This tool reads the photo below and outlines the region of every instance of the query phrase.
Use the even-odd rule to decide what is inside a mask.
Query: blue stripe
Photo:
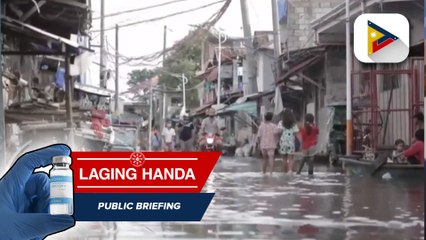
[[[53,182],[72,182],[72,176],[51,176],[50,179],[51,184]]]
[[[378,39],[378,44],[380,44],[389,38],[390,38],[394,40],[398,40],[398,37],[397,37],[389,32],[385,30],[377,25],[370,21],[368,21],[368,25],[377,31],[378,31],[384,35],[382,38]]]
[[[204,214],[215,193],[191,193],[169,194],[134,194],[130,193],[120,194],[112,194],[78,193],[74,195],[75,205],[75,219],[78,221],[200,221]],[[147,209],[143,210],[135,208],[138,202],[141,207],[144,203],[148,204],[159,203],[167,205],[168,209]],[[106,204],[108,206],[98,209],[100,203]],[[126,208],[131,206],[132,208]]]
[[[73,204],[73,199],[71,198],[51,198],[50,200],[50,204]]]

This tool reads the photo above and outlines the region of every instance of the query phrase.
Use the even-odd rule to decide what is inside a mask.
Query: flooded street
[[[362,240],[369,239],[382,240],[423,239],[424,232],[424,181],[382,181],[366,177],[347,176],[343,173],[327,171],[317,167],[314,177],[305,174],[292,176],[277,172],[270,176],[264,176],[257,171],[257,160],[248,158],[240,159],[222,158],[206,184],[205,191],[217,193],[204,216],[202,222],[162,223],[128,222],[118,222],[116,231],[111,229],[109,237],[100,237],[94,229],[99,228],[99,233],[106,231],[113,226],[100,228],[88,223],[80,223],[71,232],[78,233],[78,239],[216,239],[310,239]],[[88,232],[92,232],[91,236],[87,236]]]

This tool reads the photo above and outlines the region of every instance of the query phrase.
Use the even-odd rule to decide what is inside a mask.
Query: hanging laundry
[[[63,91],[65,91],[65,69],[63,68],[58,68],[58,69],[55,76],[55,81],[56,87]]]
[[[85,74],[89,69],[91,64],[91,60],[92,54],[89,52],[83,52],[83,53],[76,57],[75,56],[74,63],[72,64],[70,64],[70,76],[80,76]]]

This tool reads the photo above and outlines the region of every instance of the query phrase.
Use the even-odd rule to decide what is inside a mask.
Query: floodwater
[[[316,168],[315,176],[308,176],[306,172],[301,175],[285,175],[277,171],[271,176],[265,176],[258,172],[258,160],[247,158],[242,159],[222,158],[206,184],[205,191],[217,193],[201,222],[153,222],[126,222],[108,223],[78,223],[76,228],[67,231],[66,235],[52,237],[47,239],[101,239],[106,240],[115,239],[119,240],[152,239],[296,239],[310,240],[314,239],[337,240],[399,240],[424,239],[424,183],[422,178],[417,181],[380,180],[367,177],[350,176],[344,173]]]

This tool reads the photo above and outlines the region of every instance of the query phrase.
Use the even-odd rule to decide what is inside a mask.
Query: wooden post
[[[70,74],[70,55],[68,50],[65,44],[62,45],[62,50],[65,54],[65,72],[64,76],[65,80],[65,91],[66,111],[67,123],[67,127],[69,130],[69,143],[71,148],[74,147],[74,137],[73,124],[72,103],[73,82],[71,77]]]
[[[104,26],[105,4],[105,0],[101,0],[101,4],[100,15],[101,13],[100,22],[100,79],[100,87],[103,88],[107,88],[106,79],[106,75],[105,56],[105,33]]]

